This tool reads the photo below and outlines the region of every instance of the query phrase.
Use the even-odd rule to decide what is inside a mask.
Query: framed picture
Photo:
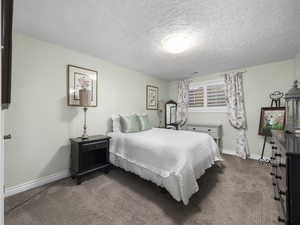
[[[265,136],[271,136],[271,130],[283,130],[285,125],[285,107],[263,107],[265,108],[261,108],[261,112],[259,130],[259,134]]]
[[[85,88],[89,90],[90,90],[91,95],[90,96],[91,107],[96,107],[97,105],[97,90],[98,76],[98,72],[93,70],[80,67],[72,65],[68,65],[67,68],[67,79],[68,105],[71,106],[79,106],[79,90]]]
[[[146,88],[146,109],[149,110],[158,110],[158,87],[153,86],[149,85],[147,85]]]

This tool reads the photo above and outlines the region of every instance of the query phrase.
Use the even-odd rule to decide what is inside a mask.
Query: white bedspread
[[[112,137],[110,149],[110,159],[113,164],[126,170],[134,173],[167,189],[174,199],[178,201],[183,201],[184,204],[188,204],[189,200],[193,193],[197,192],[199,188],[196,181],[205,171],[205,170],[213,165],[215,161],[222,160],[219,153],[218,148],[214,140],[207,134],[187,131],[166,129],[153,128],[153,129],[136,133],[127,133],[115,132],[107,134]]]

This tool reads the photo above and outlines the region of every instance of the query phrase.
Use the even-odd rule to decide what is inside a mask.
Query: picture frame
[[[81,67],[72,65],[68,64],[70,65],[67,65],[67,90],[68,102],[68,106],[80,106],[79,94],[79,90],[83,88],[89,89],[91,93],[90,98],[91,98],[90,103],[91,103],[90,107],[96,107],[97,105],[98,79],[98,73],[97,71]]]
[[[286,111],[285,107],[265,107],[261,108],[260,122],[259,125],[259,135],[266,136],[272,136],[271,131],[272,130],[284,130],[285,124],[285,115]]]
[[[151,85],[147,85],[146,88],[146,109],[149,110],[158,110],[158,103],[159,99],[158,97],[159,91],[158,87],[153,86]]]

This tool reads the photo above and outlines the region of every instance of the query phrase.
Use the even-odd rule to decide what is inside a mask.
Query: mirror
[[[176,114],[177,116],[177,103],[175,101],[171,100],[167,102],[166,101],[165,108],[165,126],[166,128],[170,127],[170,126],[175,128],[178,129]]]

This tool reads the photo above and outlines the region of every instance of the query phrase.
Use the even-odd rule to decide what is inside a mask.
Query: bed
[[[219,153],[217,145],[213,139],[207,134],[188,131],[157,128],[153,128],[149,130],[133,133],[112,132],[107,135],[112,136],[110,148],[110,160],[112,164],[125,170],[134,173],[142,178],[153,182],[159,186],[165,188],[175,200],[180,201],[187,205],[191,196],[199,190],[197,180],[204,174],[206,169],[210,168],[217,161],[222,160]]]

